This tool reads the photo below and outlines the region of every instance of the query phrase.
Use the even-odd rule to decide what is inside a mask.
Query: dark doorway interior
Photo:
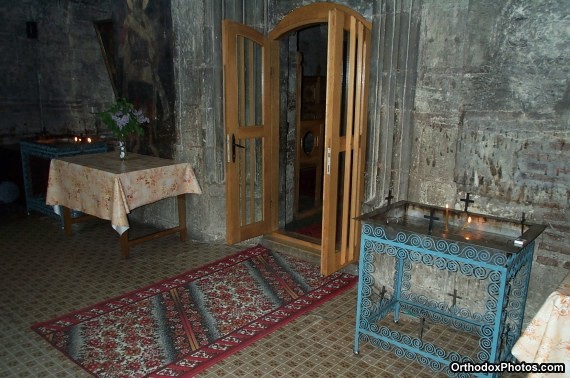
[[[284,231],[297,238],[320,244],[321,238],[323,191],[323,172],[326,90],[327,28],[327,24],[320,24],[300,30],[289,37],[289,81],[288,96],[296,100],[288,102],[293,105],[288,111],[288,133],[282,133],[281,147],[285,152],[285,164],[281,170],[282,180],[285,180],[286,194],[282,200],[282,205],[287,209],[280,214],[285,214]]]

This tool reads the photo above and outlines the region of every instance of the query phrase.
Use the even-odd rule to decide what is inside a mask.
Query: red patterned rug
[[[321,239],[322,237],[322,225],[323,224],[319,223],[317,224],[313,224],[300,229],[296,231],[297,233],[311,237]]]
[[[34,324],[33,329],[85,370],[97,376],[168,377],[192,376],[259,339],[351,287],[358,277],[342,273],[336,273],[327,277],[320,276],[319,267],[303,261],[256,246],[205,266],[124,295],[46,322]]]

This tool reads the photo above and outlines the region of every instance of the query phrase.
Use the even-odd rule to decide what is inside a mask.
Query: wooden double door
[[[324,23],[328,25],[326,84],[326,101],[323,149],[323,202],[322,239],[320,247],[322,273],[328,275],[357,260],[360,229],[354,218],[360,215],[362,197],[367,115],[368,69],[371,33],[371,24],[347,7],[331,3],[319,3],[300,8],[286,16],[267,37],[252,29],[231,21],[223,21],[223,43],[224,103],[226,138],[226,237],[229,244],[277,231],[279,223],[279,166],[280,84],[280,38],[309,25]]]

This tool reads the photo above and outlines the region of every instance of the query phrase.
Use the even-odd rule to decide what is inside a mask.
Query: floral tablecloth
[[[55,207],[63,206],[110,221],[114,229],[121,234],[130,227],[127,215],[133,209],[165,198],[187,193],[202,193],[190,164],[149,156],[130,153],[127,160],[121,161],[116,151],[107,153],[80,155],[51,160],[46,199],[46,203]]]
[[[512,354],[520,361],[539,363],[565,363],[566,367],[566,374],[552,374],[547,376],[558,377],[570,377],[570,274],[568,274],[558,289],[549,296],[512,349]],[[529,377],[546,377],[548,374],[529,374]]]

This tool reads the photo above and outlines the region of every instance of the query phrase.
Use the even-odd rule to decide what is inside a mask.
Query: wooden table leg
[[[60,206],[62,212],[65,235],[70,236],[72,235],[72,227],[71,212],[70,208],[69,208],[65,206]]]
[[[129,247],[137,245],[143,242],[152,240],[175,233],[179,233],[179,237],[182,242],[187,240],[186,206],[186,194],[182,194],[177,196],[178,217],[179,225],[175,227],[160,231],[155,232],[141,237],[137,237],[129,240],[129,231],[127,230],[123,232],[120,237],[121,253],[123,258],[126,259],[129,257]]]
[[[123,259],[125,259],[129,258],[129,231],[127,230],[121,234],[120,238],[121,254]]]
[[[179,230],[179,236],[181,241],[186,241],[187,237],[186,213],[186,196],[185,194],[181,194],[177,196],[178,211],[179,225],[180,232]]]

